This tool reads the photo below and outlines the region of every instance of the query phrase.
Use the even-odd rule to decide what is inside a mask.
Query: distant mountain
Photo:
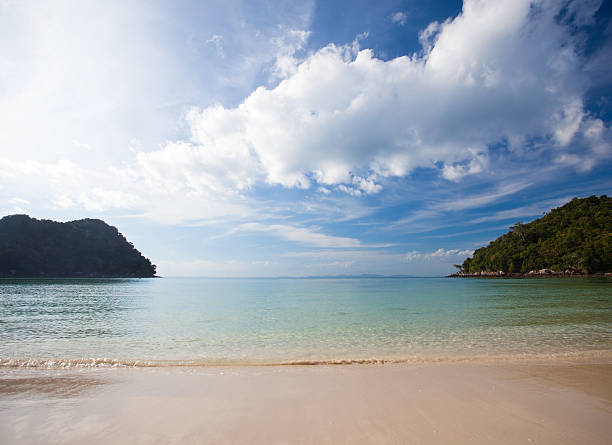
[[[25,215],[10,215],[0,219],[0,277],[155,277],[156,267],[146,258],[115,228],[98,219],[84,219],[63,223],[47,220],[38,220]]]
[[[454,275],[477,274],[486,271],[501,271],[507,274],[551,274],[555,272],[585,273],[612,272],[612,199],[603,194],[601,197],[592,196],[582,199],[575,198],[563,206],[552,210],[544,216],[527,224],[518,223],[510,228],[510,232],[498,238],[487,246],[476,250],[472,258],[467,258],[460,267],[460,272]]]

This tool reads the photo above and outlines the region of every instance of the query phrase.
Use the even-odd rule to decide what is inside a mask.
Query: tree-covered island
[[[575,198],[566,204],[527,224],[519,223],[512,226],[509,232],[492,241],[488,246],[477,249],[472,258],[467,258],[462,265],[455,265],[459,270],[451,277],[534,276],[563,276],[597,274],[609,274],[612,270],[612,198],[603,195],[581,199]]]
[[[115,228],[98,219],[84,219],[62,223],[49,220],[38,220],[25,215],[11,215],[0,218],[0,277],[118,277],[155,277],[156,267],[146,258]]]

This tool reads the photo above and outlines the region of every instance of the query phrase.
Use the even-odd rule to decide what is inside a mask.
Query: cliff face
[[[156,267],[146,258],[115,228],[98,219],[85,219],[63,223],[47,220],[38,220],[25,215],[11,215],[0,219],[0,276],[6,277],[155,277]]]
[[[570,274],[579,273],[603,273],[612,272],[612,199],[604,195],[600,197],[593,196],[583,199],[576,198],[561,207],[552,210],[544,216],[527,224],[518,223],[510,228],[510,232],[498,238],[487,246],[476,250],[472,258],[468,258],[464,261],[458,274],[480,274],[484,271],[502,272],[506,274],[539,274],[543,271],[550,270],[543,275],[558,273]]]

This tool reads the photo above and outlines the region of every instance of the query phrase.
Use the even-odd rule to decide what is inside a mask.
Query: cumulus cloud
[[[433,23],[420,33],[423,53],[382,61],[370,50],[353,45],[339,46],[331,44],[298,61],[293,54],[304,45],[309,33],[289,29],[278,42],[279,54],[273,73],[283,80],[271,89],[259,87],[234,108],[218,105],[190,111],[187,119],[192,133],[191,141],[171,143],[157,152],[139,154],[138,164],[156,180],[166,179],[172,186],[185,182],[195,189],[246,190],[260,183],[306,189],[317,183],[320,190],[334,189],[357,196],[380,192],[386,178],[403,176],[420,167],[440,169],[442,177],[452,182],[488,170],[490,145],[537,138],[558,152],[558,163],[579,164],[587,155],[593,158],[609,154],[609,129],[598,119],[588,116],[581,101],[586,87],[570,26],[587,22],[583,12],[578,18],[577,7],[570,8],[577,21],[560,22],[557,16],[567,2],[521,0],[489,2],[467,0],[460,15],[443,23]],[[573,154],[571,144],[577,142],[588,148],[587,153]],[[582,163],[582,169],[593,165]]]
[[[335,188],[350,195],[357,196],[361,196],[371,194],[375,194],[381,191],[383,187],[375,182],[376,180],[376,175],[371,175],[366,178],[358,176],[353,176],[352,181],[352,185],[348,186],[341,184]]]
[[[612,157],[612,130],[604,125],[602,121],[598,119],[586,119],[576,123],[576,131],[580,135],[576,138],[589,148],[588,149],[574,152],[562,152],[558,154],[555,160],[556,163],[572,166],[578,171],[584,173],[590,171],[601,161]]]
[[[585,110],[583,98],[588,85],[574,28],[590,23],[598,5],[595,1],[517,0],[484,1],[466,0],[461,14],[442,23],[434,22],[420,32],[421,52],[386,61],[378,58],[371,49],[362,49],[364,34],[347,46],[330,45],[305,55],[309,32],[289,25],[270,38],[277,54],[270,70],[275,83],[255,89],[236,106],[218,104],[190,110],[185,116],[189,138],[166,143],[156,150],[138,152],[134,160],[93,174],[69,161],[12,163],[6,159],[0,161],[5,179],[34,178],[38,188],[57,192],[52,202],[59,207],[80,205],[92,210],[130,209],[167,222],[223,217],[244,220],[257,217],[257,211],[246,203],[247,195],[258,187],[280,187],[318,190],[321,197],[345,194],[346,199],[380,193],[392,178],[406,176],[418,168],[432,169],[445,180],[456,182],[488,172],[494,163],[493,145],[507,146],[510,155],[530,151],[530,140],[548,148],[556,164],[587,171],[611,155],[611,129]],[[482,206],[522,189],[530,184],[511,184],[490,192],[431,207],[435,212],[461,210]],[[221,35],[213,35],[208,44],[222,45]],[[72,144],[83,145],[78,138]]]
[[[474,153],[474,157],[468,162],[446,165],[442,168],[442,176],[447,180],[456,182],[465,176],[482,172],[488,166],[489,158],[487,153]]]

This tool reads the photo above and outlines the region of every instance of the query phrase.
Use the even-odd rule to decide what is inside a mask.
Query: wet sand
[[[594,361],[567,360],[492,362],[322,366],[210,367],[134,369],[86,369],[80,370],[0,369],[0,443],[155,443],[234,443],[255,444],[308,443],[489,444],[493,443],[584,444],[608,444],[612,439],[612,359]]]

